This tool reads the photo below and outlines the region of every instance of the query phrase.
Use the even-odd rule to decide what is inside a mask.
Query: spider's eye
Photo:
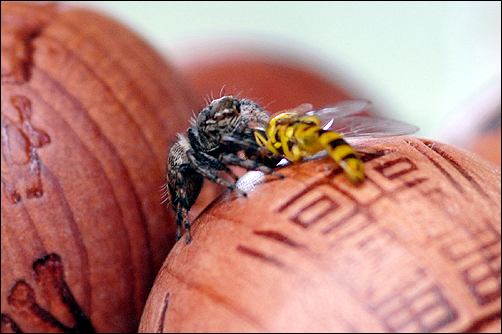
[[[212,114],[212,119],[218,121],[222,120],[226,118],[230,118],[235,116],[239,114],[239,110],[236,108],[231,108],[227,109],[221,110]]]

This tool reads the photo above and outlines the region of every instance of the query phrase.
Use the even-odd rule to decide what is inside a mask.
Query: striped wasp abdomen
[[[383,137],[404,135],[413,133],[419,129],[412,125],[393,120],[382,118],[359,116],[353,115],[360,113],[366,109],[370,103],[365,100],[352,100],[341,102],[333,106],[318,110],[312,110],[311,104],[303,104],[295,108],[283,111],[271,119],[264,133],[255,132],[255,139],[259,145],[266,148],[273,154],[282,156],[293,163],[326,149],[328,155],[343,168],[345,173],[353,183],[357,184],[364,180],[364,165],[357,153],[345,139],[357,137]]]

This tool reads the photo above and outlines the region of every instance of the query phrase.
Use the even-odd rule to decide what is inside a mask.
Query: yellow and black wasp
[[[255,139],[260,146],[264,147],[273,154],[281,156],[292,162],[300,161],[321,151],[326,150],[329,156],[342,167],[345,173],[352,182],[356,184],[365,179],[364,166],[357,153],[347,142],[344,138],[359,137],[380,137],[404,135],[413,133],[419,129],[411,125],[393,120],[381,118],[358,116],[352,116],[363,111],[371,104],[365,100],[351,100],[342,102],[330,107],[318,110],[312,110],[312,104],[303,104],[295,108],[283,111],[271,119],[265,131],[255,131]]]

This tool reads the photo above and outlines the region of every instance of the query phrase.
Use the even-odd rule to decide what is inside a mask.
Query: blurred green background
[[[176,64],[183,65],[188,59],[202,58],[208,48],[262,45],[316,64],[330,75],[339,76],[363,97],[371,100],[389,116],[420,126],[419,135],[461,146],[471,131],[487,122],[500,122],[501,70],[501,2],[495,2],[315,2],[225,2],[221,1],[189,2],[180,1],[156,2],[152,1],[132,2],[103,1],[99,2],[85,2],[85,6],[100,9],[132,27]]]

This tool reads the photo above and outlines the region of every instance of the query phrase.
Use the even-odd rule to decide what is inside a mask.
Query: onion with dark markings
[[[282,180],[270,177],[250,191],[245,199],[233,193],[220,197],[193,222],[192,241],[188,246],[183,240],[175,245],[159,273],[146,305],[139,332],[481,332],[500,332],[500,168],[474,155],[447,145],[414,138],[395,138],[360,140],[353,146],[360,152],[365,163],[367,178],[360,186],[354,186],[330,158],[295,164],[279,169],[286,177]]]
[[[198,109],[190,92],[176,71],[140,38],[120,24],[95,12],[73,8],[65,5],[2,2],[2,192],[2,302],[2,329],[15,328],[31,332],[87,329],[85,317],[97,332],[129,332],[136,331],[144,303],[156,273],[174,241],[174,227],[161,198],[161,187],[165,182],[165,161],[169,142],[176,139],[175,134],[183,130],[192,111]],[[53,253],[62,269],[63,277],[47,275],[43,278],[63,283],[68,289],[50,289],[39,283],[34,272],[34,264]],[[80,308],[82,315],[70,313]],[[66,304],[57,302],[62,297]]]

